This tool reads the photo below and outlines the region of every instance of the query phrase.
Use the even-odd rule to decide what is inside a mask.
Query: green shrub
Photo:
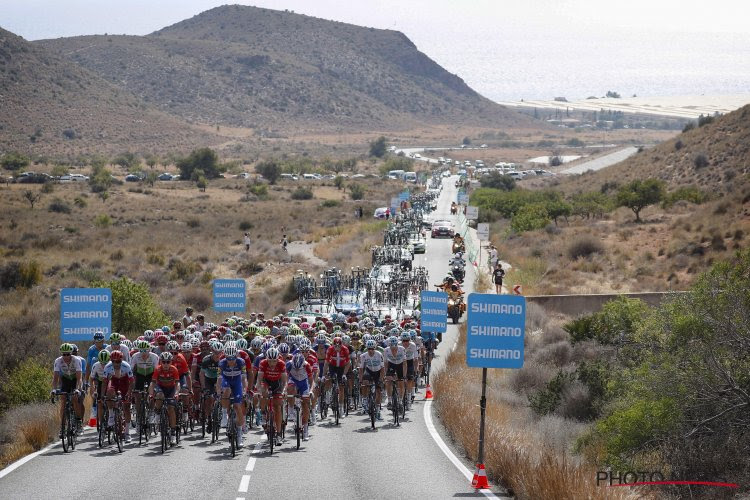
[[[69,214],[72,210],[69,204],[63,200],[59,198],[55,198],[48,207],[49,212],[62,213]]]
[[[94,218],[94,224],[98,227],[102,228],[106,228],[110,226],[112,223],[112,221],[108,214],[101,214]]]
[[[92,287],[110,288],[112,292],[112,325],[113,331],[129,334],[140,334],[146,329],[165,324],[169,321],[169,317],[164,313],[154,300],[145,284],[135,282],[126,277],[108,282],[99,281],[92,283]]]
[[[201,271],[201,266],[195,262],[187,262],[183,261],[178,258],[171,258],[167,267],[171,272],[171,278],[174,280],[181,280],[188,283],[197,273]]]
[[[10,262],[4,265],[0,270],[0,289],[30,288],[42,281],[42,271],[41,267],[37,261],[33,260],[29,262]]]
[[[585,315],[574,319],[563,325],[563,328],[570,336],[571,343],[581,342],[582,341],[591,340],[595,338],[595,333],[593,329],[594,315]]]
[[[165,263],[164,257],[160,255],[156,254],[148,254],[147,258],[147,262],[150,264],[154,265],[163,266]]]
[[[296,190],[291,193],[291,198],[295,200],[308,200],[313,198],[313,191],[309,188],[300,186]]]
[[[237,273],[242,276],[251,276],[259,273],[263,271],[264,267],[257,262],[253,261],[249,261],[241,264],[238,269]]]
[[[553,379],[549,381],[545,388],[534,393],[529,396],[530,407],[535,414],[542,416],[550,414],[556,410],[562,399],[564,390],[575,380],[575,375],[571,373],[560,370]]]
[[[684,200],[696,204],[701,204],[708,200],[709,195],[695,186],[685,186],[687,187],[682,187],[672,192],[667,194],[661,205],[665,208],[670,207],[679,201]]]
[[[187,221],[187,226],[190,228],[196,228],[200,226],[200,220],[196,218],[192,218]]]
[[[245,220],[246,221],[241,221],[239,225],[239,229],[242,231],[247,231],[253,228],[254,226],[252,222]]]
[[[265,198],[268,194],[268,189],[266,184],[254,184],[249,187],[249,191],[256,196],[260,198]]]
[[[79,208],[85,208],[87,205],[87,203],[85,199],[81,197],[76,197],[74,200],[74,204]]]
[[[8,404],[13,406],[39,402],[47,401],[52,388],[50,372],[48,365],[35,358],[27,358],[19,363],[9,374],[6,381],[3,385],[2,391]]]
[[[580,258],[587,258],[598,253],[603,253],[604,248],[599,241],[590,236],[582,236],[571,243],[568,247],[567,252],[570,259],[574,260]]]
[[[330,208],[337,207],[341,205],[341,202],[337,200],[324,200],[321,204],[322,207],[326,208]]]
[[[354,184],[349,185],[350,197],[353,200],[359,200],[363,199],[365,195],[365,191],[364,187],[360,184]]]
[[[521,232],[542,229],[551,222],[547,209],[543,203],[533,203],[522,206],[518,211],[511,219],[511,228],[516,232]]]
[[[694,155],[694,164],[695,168],[704,168],[706,167],[710,164],[706,155],[702,153],[701,153]]]
[[[42,187],[41,189],[41,193],[48,194],[50,194],[54,192],[54,184],[51,182],[45,182]]]

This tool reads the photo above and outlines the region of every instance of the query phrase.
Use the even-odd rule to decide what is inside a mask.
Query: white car
[[[388,207],[381,207],[376,209],[373,216],[377,219],[385,219],[386,215],[386,211],[388,210]]]
[[[73,182],[84,182],[89,180],[89,177],[81,174],[67,174],[69,175],[64,175],[60,177],[60,182],[62,183]]]

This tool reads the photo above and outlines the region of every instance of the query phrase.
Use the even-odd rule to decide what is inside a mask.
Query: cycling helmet
[[[241,338],[236,341],[237,348],[243,350],[247,349],[248,344],[246,340],[243,338]]]
[[[348,346],[351,344],[351,337],[348,335],[344,335],[342,338],[344,344]]]
[[[211,347],[209,342],[206,340],[204,340],[200,342],[199,346],[201,350],[205,350],[210,348]]]
[[[60,347],[60,352],[63,353],[71,353],[72,355],[72,345],[67,343],[63,343]]]
[[[289,354],[290,350],[290,346],[286,343],[281,343],[277,348],[280,354],[285,355]]]
[[[113,363],[122,361],[123,359],[123,354],[121,351],[117,350],[110,353],[110,359]]]
[[[404,331],[406,332],[401,333],[400,337],[402,341],[409,341],[411,338],[408,332]]]
[[[279,356],[279,350],[274,347],[272,347],[266,351],[266,359],[273,360],[277,360]]]
[[[234,358],[238,355],[238,350],[236,346],[232,345],[225,346],[224,353],[227,358]]]
[[[130,350],[133,348],[133,344],[131,340],[126,339],[122,341],[122,344],[125,345],[128,350]],[[77,347],[73,350],[77,351]]]
[[[339,325],[335,325],[333,328],[333,332],[337,332],[341,330],[341,326]]]
[[[103,341],[105,337],[103,331],[101,330],[97,330],[94,335],[92,339],[96,342]]]
[[[411,339],[416,339],[417,335],[417,332],[413,329],[408,332]]]
[[[72,350],[72,354],[76,355],[78,352],[78,347],[77,345],[72,343],[71,345],[70,343]]]
[[[172,326],[174,330],[178,330],[178,329],[182,328],[182,323],[179,321],[174,321],[172,325]]]
[[[166,325],[162,327],[161,328],[162,333],[169,333],[171,329],[167,326]]]
[[[153,340],[154,336],[154,331],[150,330],[146,330],[145,332],[144,330],[144,338],[149,341],[149,342]]]
[[[223,344],[217,341],[215,341],[211,343],[211,347],[212,351],[217,352],[221,352],[225,349],[224,348]]]
[[[266,352],[273,347],[273,344],[271,342],[267,341],[263,343],[261,349],[264,352]]]
[[[305,322],[304,322],[300,324],[299,327],[302,331],[307,331],[310,327],[309,323]]]
[[[181,345],[181,350],[185,352],[192,352],[192,344],[189,342],[183,342]]]
[[[305,362],[304,356],[303,355],[298,353],[299,354],[295,354],[292,360],[292,364],[293,368],[298,369],[302,368]]]
[[[317,343],[322,344],[320,343],[325,343],[327,339],[326,338],[326,334],[321,332],[316,336],[316,339]]]
[[[173,357],[172,353],[166,351],[160,354],[162,355],[160,357],[163,362],[172,361]]]
[[[141,340],[136,343],[136,347],[141,351],[149,351],[151,346],[149,342],[144,339],[145,340]]]
[[[258,337],[256,337],[251,340],[250,345],[251,349],[256,350],[260,349],[263,344],[262,340]]]
[[[366,348],[369,349],[375,349],[377,344],[376,343],[374,340],[370,340],[366,341]]]
[[[388,338],[388,344],[391,346],[397,346],[398,344],[398,338],[394,336],[392,336]]]
[[[225,342],[232,341],[234,338],[232,334],[231,333],[227,333],[223,336],[222,340]]]
[[[413,313],[413,315],[415,319],[419,319],[420,315],[420,311],[418,310],[414,310]]]
[[[342,344],[342,340],[341,337],[337,337],[333,339],[333,345],[340,345]]]
[[[99,352],[98,356],[98,360],[102,365],[106,365],[110,360],[110,353],[106,349],[103,349]]]
[[[193,336],[190,341],[191,346],[194,348],[199,346],[201,341],[200,340],[198,337],[194,336]]]
[[[167,343],[167,350],[171,352],[172,351],[178,351],[180,347],[178,342],[177,342],[173,340]]]
[[[111,343],[116,345],[120,343],[122,339],[121,335],[119,333],[115,332],[113,332],[110,337],[110,339]]]

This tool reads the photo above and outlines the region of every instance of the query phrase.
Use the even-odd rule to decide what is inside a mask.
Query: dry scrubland
[[[152,187],[132,182],[112,187],[106,200],[91,192],[87,184],[52,184],[52,192],[43,193],[40,185],[1,186],[3,217],[0,229],[1,273],[4,286],[9,276],[22,276],[39,283],[29,289],[0,290],[0,342],[5,346],[0,355],[0,412],[32,396],[45,401],[50,381],[49,369],[59,346],[59,290],[64,287],[84,287],[97,280],[110,281],[124,276],[146,285],[160,308],[171,318],[181,317],[187,304],[206,314],[208,321],[219,321],[221,316],[210,311],[212,278],[247,278],[249,294],[249,311],[284,312],[294,305],[290,291],[291,277],[298,268],[316,273],[323,268],[310,264],[304,254],[307,248],[328,265],[343,267],[366,264],[369,246],[379,241],[382,224],[371,220],[371,213],[401,187],[393,183],[367,179],[365,200],[350,201],[348,192],[320,182],[284,182],[268,188],[267,195],[256,196],[249,191],[252,181],[228,179],[212,181],[205,193],[198,190],[193,182],[158,182]],[[44,402],[35,406],[23,406],[5,414],[0,429],[0,466],[44,445],[49,440],[56,418]],[[301,254],[285,255],[279,246],[283,227],[290,240],[310,243]],[[291,200],[291,194],[299,185],[312,186],[313,200]],[[24,381],[39,381],[42,388],[30,393],[18,385]],[[33,210],[24,196],[26,191],[42,195]],[[245,252],[242,237],[247,230],[254,240],[250,252]],[[362,205],[366,217],[360,222],[354,218],[354,209]]]

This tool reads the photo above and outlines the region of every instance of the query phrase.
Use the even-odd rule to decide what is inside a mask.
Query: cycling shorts
[[[329,376],[332,380],[334,377],[340,382],[342,382],[344,374],[344,368],[346,367],[341,367],[329,366]]]
[[[134,389],[137,391],[142,391],[147,389],[152,379],[152,375],[144,375],[136,373],[135,376],[135,384]]]
[[[372,371],[367,368],[365,368],[363,376],[363,381],[369,382],[373,382],[377,385],[380,385],[380,380],[381,370]]]
[[[304,398],[309,397],[310,393],[310,389],[308,379],[304,379],[300,381],[298,381],[290,377],[288,383],[288,387],[294,386],[296,390],[297,394]]]
[[[283,393],[283,388],[281,382],[281,380],[271,381],[265,379],[260,383],[268,389],[268,393],[275,396],[279,396]]]
[[[97,399],[101,400],[104,398],[106,390],[106,385],[105,385],[103,380],[99,379],[95,380],[96,385],[96,389]]]
[[[128,395],[130,387],[130,382],[129,378],[125,377],[117,378],[113,377],[109,379],[108,384],[107,390],[113,390],[116,395],[118,391],[125,400]]]
[[[155,392],[161,393],[163,394],[165,399],[173,399],[175,395],[176,389],[176,385],[171,387],[165,387],[161,386],[157,383],[155,386]]]
[[[231,401],[236,404],[243,403],[243,394],[242,381],[241,377],[222,377],[222,381],[221,386],[222,390],[229,388],[231,389]]]
[[[414,360],[406,360],[407,366],[407,379],[410,380],[414,380],[415,378],[415,364]]]
[[[395,376],[399,381],[404,380],[403,367],[403,362],[398,364],[389,363],[386,373],[386,377],[391,377]]]
[[[72,379],[65,377],[60,377],[61,385],[60,391],[63,393],[72,393],[76,389],[77,383],[77,379]]]
[[[179,379],[180,387],[181,385],[181,390],[186,391],[188,386],[187,383],[187,374],[181,374]]]
[[[205,380],[206,386],[202,388],[204,392],[208,392],[213,394],[215,392],[215,388],[217,381],[217,379],[216,379],[205,377]]]

